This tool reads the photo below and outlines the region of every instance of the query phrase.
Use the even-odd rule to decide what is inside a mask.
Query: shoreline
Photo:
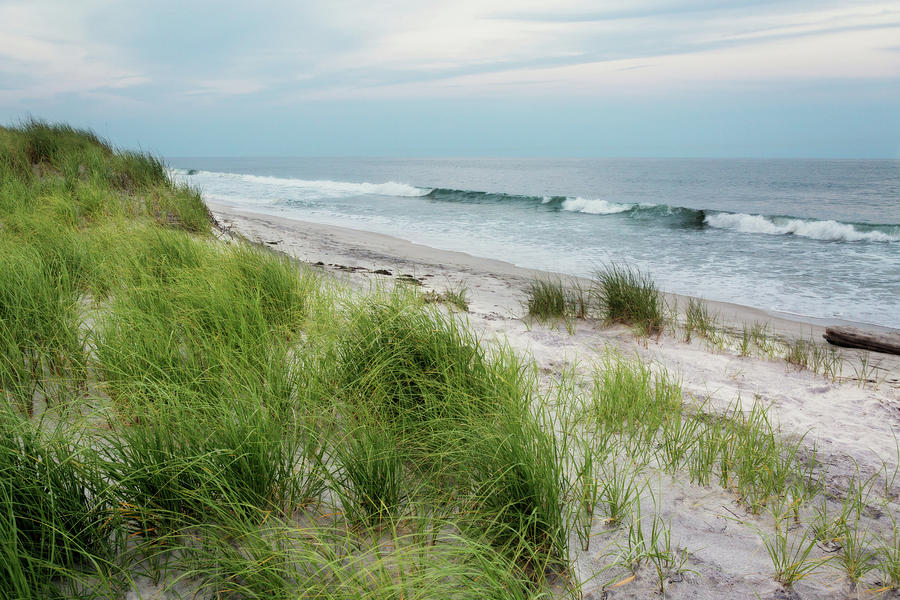
[[[428,246],[381,233],[255,211],[251,209],[205,201],[218,221],[236,225],[239,230],[254,241],[288,253],[304,262],[367,269],[373,272],[391,265],[409,270],[456,271],[480,278],[503,278],[516,287],[515,291],[523,293],[526,286],[536,278],[556,278],[590,284],[590,279],[557,272],[521,267],[506,261]],[[900,330],[875,324],[834,318],[821,318],[662,291],[667,304],[683,307],[692,299],[702,301],[727,327],[736,328],[757,323],[765,324],[774,332],[783,336],[811,338],[820,343],[826,327],[835,325],[856,327],[868,331],[881,333],[896,332]],[[512,306],[494,305],[506,309],[503,316],[517,316]],[[285,233],[288,240],[272,238],[271,233]],[[476,298],[478,289],[469,289]],[[424,273],[432,280],[433,273]],[[466,281],[455,281],[458,286]],[[521,301],[517,307],[521,314]]]
[[[589,389],[594,376],[610,360],[634,360],[674,379],[690,410],[726,419],[733,414],[748,414],[757,403],[767,411],[780,437],[813,452],[829,489],[839,490],[853,479],[893,472],[900,457],[895,432],[900,430],[900,357],[882,354],[865,355],[842,349],[840,372],[836,378],[790,363],[782,354],[759,352],[744,354],[733,347],[697,335],[688,342],[680,330],[649,338],[637,336],[631,328],[590,319],[571,322],[539,322],[524,317],[525,289],[534,278],[558,275],[519,267],[506,262],[423,246],[386,235],[308,222],[213,204],[208,205],[220,224],[249,240],[315,266],[364,292],[405,274],[421,282],[423,290],[466,289],[470,307],[461,317],[486,343],[509,348],[532,365],[542,389],[550,389],[570,376]],[[641,510],[655,513],[670,525],[673,543],[688,550],[700,577],[684,576],[683,582],[670,587],[667,598],[715,598],[778,597],[779,587],[768,574],[772,566],[758,533],[771,527],[771,515],[745,512],[733,490],[689,483],[683,475],[651,471],[658,495]],[[737,327],[739,339],[742,324],[768,323],[768,335],[821,340],[822,326],[735,304],[705,301],[710,312],[719,314],[720,323]],[[795,587],[802,596],[835,599],[847,597],[829,574],[798,581]],[[573,570],[589,578],[605,569],[604,551],[574,551]],[[618,598],[646,598],[655,594],[648,580],[638,578],[615,593]],[[595,598],[603,594],[603,581],[594,581],[585,588],[586,597]],[[666,298],[685,308],[687,297],[667,294]],[[879,528],[888,519],[882,515],[877,518]],[[866,360],[869,370],[859,367]]]

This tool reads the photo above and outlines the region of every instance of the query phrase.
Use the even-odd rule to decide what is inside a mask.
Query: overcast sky
[[[529,0],[336,0],[313,2],[156,2],[0,0],[0,120],[7,124],[28,115],[92,128],[117,144],[170,155],[611,156],[868,157],[900,158],[900,2],[806,0],[630,1]]]

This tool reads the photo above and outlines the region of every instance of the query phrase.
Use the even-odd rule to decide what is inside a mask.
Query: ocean
[[[168,160],[174,177],[199,189],[208,201],[270,214],[382,233],[430,246],[508,261],[520,266],[588,277],[606,262],[628,263],[649,272],[662,290],[786,313],[812,320],[861,322],[900,329],[900,160],[571,159],[227,158],[172,158]]]

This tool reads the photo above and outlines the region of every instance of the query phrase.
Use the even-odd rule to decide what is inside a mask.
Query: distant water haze
[[[589,277],[600,265],[613,261],[630,263],[650,272],[663,290],[815,318],[855,321],[900,328],[900,160],[574,159],[452,159],[276,158],[170,158],[174,176],[200,188],[208,201],[298,219],[384,233],[431,246],[509,261],[521,266]]]

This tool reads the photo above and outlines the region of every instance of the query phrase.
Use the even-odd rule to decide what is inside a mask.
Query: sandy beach
[[[0,392],[0,600],[900,600],[900,2],[584,2],[447,1],[435,2],[188,3],[0,2]]]
[[[900,360],[897,356],[841,350],[844,362],[835,381],[772,356],[743,356],[725,343],[714,345],[697,338],[687,344],[677,332],[667,331],[657,337],[641,338],[624,326],[609,326],[595,320],[542,324],[524,317],[525,290],[533,279],[555,275],[519,268],[509,263],[426,247],[384,235],[275,217],[213,204],[209,205],[222,228],[326,271],[360,288],[401,278],[416,280],[424,290],[440,291],[465,287],[470,304],[466,319],[485,340],[508,343],[521,354],[532,357],[548,382],[570,368],[587,377],[611,350],[651,362],[680,379],[687,400],[713,413],[722,413],[739,402],[746,411],[755,400],[765,405],[786,439],[802,439],[803,446],[816,448],[830,490],[846,489],[850,476],[875,477],[887,487],[888,504],[867,514],[873,534],[889,530],[897,496],[890,475],[897,467],[896,429],[900,426]],[[773,528],[770,514],[749,514],[734,495],[717,486],[694,486],[678,476],[656,473],[650,475],[657,506],[642,506],[642,510],[655,510],[671,525],[673,545],[688,552],[687,570],[669,582],[666,598],[821,598],[870,597],[880,582],[873,580],[854,589],[835,566],[826,565],[785,592],[771,577],[772,565],[760,534]],[[654,594],[654,582],[644,574],[602,590],[612,575],[604,570],[604,550],[616,540],[600,531],[589,552],[581,552],[574,541],[580,578],[596,576],[585,585],[585,598],[643,598]],[[764,323],[774,338],[804,338],[821,342],[825,324],[726,303],[707,302],[710,312],[718,315],[723,326],[736,331],[755,323]],[[818,545],[811,555],[826,559],[834,549]],[[667,295],[668,304],[685,307],[687,298]]]

